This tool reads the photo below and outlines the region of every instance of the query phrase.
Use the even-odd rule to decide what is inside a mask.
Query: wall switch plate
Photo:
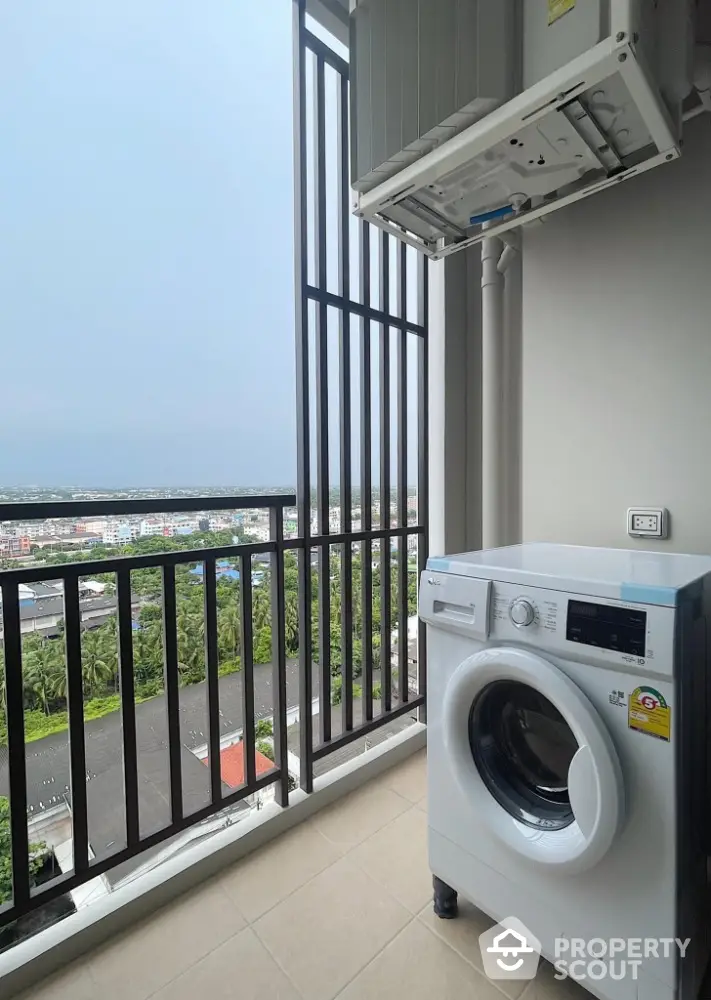
[[[668,537],[668,529],[669,519],[668,510],[664,508],[633,507],[627,510],[627,530],[629,535],[633,537],[645,537],[663,539]]]

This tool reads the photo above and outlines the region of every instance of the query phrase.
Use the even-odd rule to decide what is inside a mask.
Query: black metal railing
[[[127,556],[0,571],[7,736],[7,763],[10,809],[12,901],[0,907],[0,927],[168,839],[183,830],[275,783],[277,803],[288,805],[286,662],[284,635],[284,552],[301,544],[297,539],[284,540],[283,509],[296,504],[294,495],[275,495],[123,501],[114,500],[0,505],[0,520],[46,519],[159,512],[269,509],[271,532],[269,541]],[[73,870],[34,890],[31,885],[24,711],[23,658],[19,586],[60,580],[63,585],[63,609],[70,782],[68,798],[71,813]],[[82,652],[82,629],[79,578],[115,573],[117,638],[125,808],[125,848],[90,861]],[[131,575],[134,571],[157,568],[161,571],[164,686],[168,736],[170,822],[159,830],[141,837],[139,821],[139,757],[137,744]],[[210,803],[187,815],[183,805],[175,567],[202,563],[204,587],[205,651],[210,789]],[[242,740],[244,748],[244,783],[234,791],[223,795],[221,774],[217,634],[217,565],[221,558],[230,558],[239,562],[242,676]],[[270,555],[274,767],[257,777],[255,765],[255,730],[251,560],[253,555]]]
[[[428,508],[427,386],[428,342],[428,279],[426,258],[390,235],[354,218],[349,212],[349,65],[346,57],[309,27],[305,0],[294,0],[294,75],[296,175],[295,198],[298,485],[299,535],[304,539],[299,566],[301,615],[311,613],[310,550],[318,554],[318,648],[314,657],[310,632],[300,645],[303,719],[312,684],[312,660],[318,661],[320,740],[313,751],[312,717],[301,729],[302,787],[310,790],[314,773],[308,762],[415,707],[425,721],[426,655],[424,628],[417,631],[417,693],[412,693],[406,652],[408,643],[408,537],[417,536],[417,575],[426,565]],[[341,686],[341,734],[333,738],[331,712],[332,668],[329,636],[331,552],[340,552],[342,629]],[[351,603],[352,593],[352,544],[361,542],[363,722],[354,727]],[[373,553],[379,546],[381,714],[374,718],[373,647]],[[416,427],[416,523],[408,523],[409,421]],[[361,530],[353,530],[353,451],[358,451]],[[331,531],[329,497],[336,488],[341,512],[340,533]],[[394,616],[397,623],[399,672],[394,693],[391,637]],[[396,609],[391,608],[391,562],[393,541],[397,544]],[[337,404],[338,432],[334,435],[329,420]],[[393,486],[397,494],[395,518],[390,515]],[[338,358],[337,378],[332,376],[332,355]],[[377,506],[379,527],[374,527],[374,500]],[[336,462],[339,472],[335,483],[330,480]]]
[[[295,550],[302,563],[314,547],[382,539],[389,554],[389,540],[420,532],[416,525],[305,538],[284,537],[284,509],[297,503],[294,495],[125,500],[0,504],[0,520],[18,521],[167,512],[198,512],[261,509],[269,510],[270,540],[154,553],[89,559],[60,565],[40,565],[0,571],[7,736],[7,780],[10,804],[12,900],[0,907],[0,927],[161,844],[182,831],[274,784],[277,803],[289,805],[287,708],[285,617],[285,553]],[[71,817],[73,869],[35,888],[31,878],[31,848],[28,826],[27,758],[31,745],[26,742],[20,586],[61,581],[70,785],[66,797]],[[121,848],[91,858],[82,646],[86,623],[82,619],[79,581],[83,578],[113,574],[116,588],[115,610],[125,826]],[[158,568],[161,574],[164,696],[167,734],[169,822],[157,830],[142,834],[139,792],[142,765],[137,739],[132,572]],[[180,679],[177,622],[176,567],[201,564],[204,595],[204,651],[209,782],[209,802],[187,813],[184,807],[180,718]],[[244,781],[241,787],[224,793],[220,749],[220,685],[218,673],[217,572],[221,558],[239,566],[239,607],[242,686],[242,743],[244,750]],[[258,776],[255,761],[256,732],[253,653],[252,556],[269,557],[272,664],[271,671],[274,767]],[[353,664],[348,669],[349,688],[342,694],[351,706],[340,735],[323,737],[318,744],[301,740],[301,787],[311,792],[316,761],[422,704],[422,696],[412,699],[407,691],[397,706],[382,704],[381,714],[373,716],[372,653],[364,668],[369,708],[358,726],[353,723]],[[303,658],[311,631],[310,606],[299,623],[301,732],[312,731],[311,664]],[[352,599],[352,579],[344,582],[348,604]],[[372,606],[363,617],[367,628],[372,621]],[[318,705],[330,714],[330,703]],[[352,657],[352,643],[343,651]]]

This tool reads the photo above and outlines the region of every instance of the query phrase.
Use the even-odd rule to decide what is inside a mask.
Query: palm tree
[[[163,664],[163,635],[161,621],[155,621],[151,624],[143,627],[134,635],[134,669],[136,680],[139,684],[158,681],[162,678]]]
[[[270,625],[271,621],[271,607],[269,597],[268,588],[264,586],[260,586],[253,589],[252,594],[252,605],[253,629],[255,634],[264,627]]]
[[[287,653],[294,656],[298,650],[299,634],[298,599],[296,591],[288,591],[285,596],[285,604],[284,608],[285,616],[285,637]]]
[[[46,715],[50,715],[50,701],[55,697],[54,692],[59,672],[65,673],[64,659],[60,654],[59,648],[53,640],[41,640],[40,644],[35,647],[31,647],[25,658],[25,688],[41,707]]]
[[[52,695],[54,699],[66,703],[68,686],[68,677],[66,668],[63,661],[58,667],[55,672],[52,679]]]
[[[236,659],[240,653],[240,624],[239,615],[235,603],[230,603],[226,608],[218,610],[218,647],[221,660],[229,660]]]
[[[115,675],[116,669],[115,653],[112,664],[111,652],[106,642],[106,637],[98,630],[94,632],[86,632],[82,639],[82,681],[85,695],[89,695],[106,686],[107,682]]]
[[[179,669],[184,683],[194,683],[203,679],[205,675],[204,654],[204,644],[205,628],[204,615],[191,612],[189,606],[185,605],[178,611],[177,622],[177,632]]]

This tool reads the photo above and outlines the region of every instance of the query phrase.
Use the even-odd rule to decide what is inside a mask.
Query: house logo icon
[[[541,943],[516,917],[508,917],[479,936],[479,941],[485,973],[492,980],[510,979],[515,980],[530,980],[535,977],[540,959]]]

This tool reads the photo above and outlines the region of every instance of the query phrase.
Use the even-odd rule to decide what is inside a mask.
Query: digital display
[[[579,601],[569,601],[566,628],[566,637],[569,641],[625,653],[643,659],[646,654],[646,634],[647,612]]]

